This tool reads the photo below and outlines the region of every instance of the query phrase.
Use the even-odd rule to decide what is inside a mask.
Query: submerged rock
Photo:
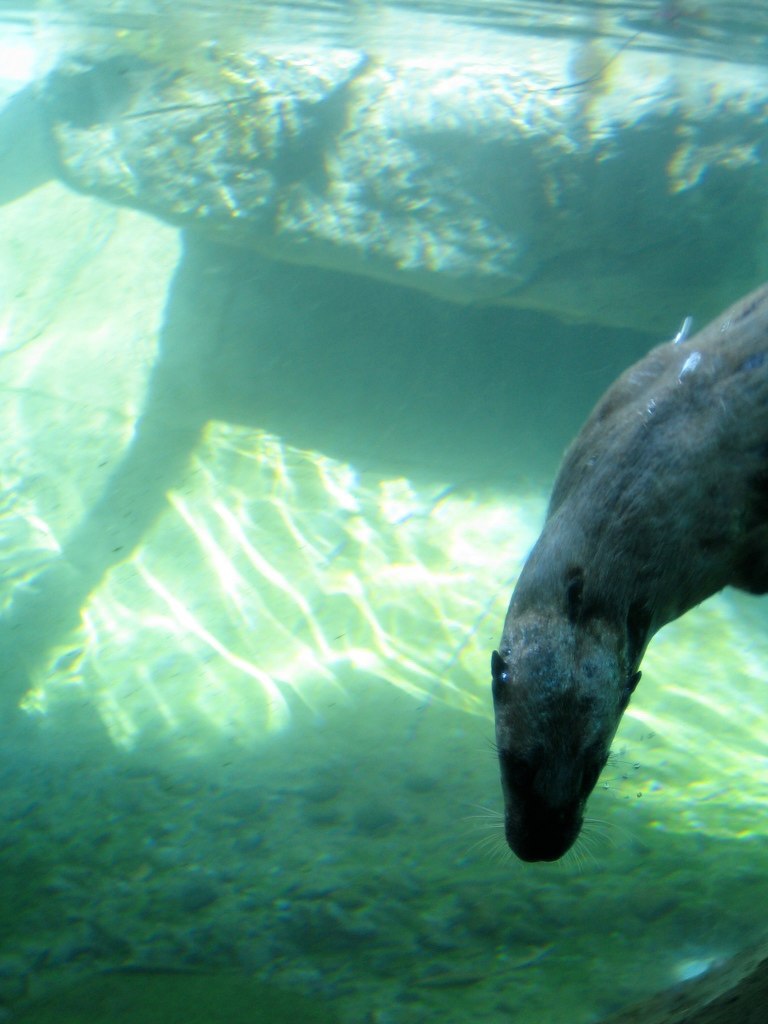
[[[200,59],[174,67],[127,55],[91,57],[57,69],[43,89],[60,172],[74,188],[143,210],[226,243],[261,250],[273,257],[373,276],[456,301],[538,308],[556,315],[667,332],[691,309],[704,317],[764,277],[764,221],[755,215],[768,185],[765,155],[767,68],[663,48],[658,35],[643,27],[611,38],[500,33],[475,40],[469,28],[465,50],[442,48],[439,41],[425,53],[394,47],[341,47],[313,42],[274,49],[247,40],[200,44]]]

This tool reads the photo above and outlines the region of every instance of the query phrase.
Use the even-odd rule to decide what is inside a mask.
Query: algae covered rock
[[[355,46],[295,37],[279,46],[255,35],[204,37],[174,58],[149,45],[143,55],[91,47],[90,56],[62,63],[43,88],[60,173],[75,188],[144,210],[223,242],[258,249],[274,257],[382,278],[453,300],[537,308],[560,316],[666,332],[690,310],[703,318],[765,277],[765,221],[760,211],[768,182],[764,149],[768,71],[760,65],[683,45],[678,53],[647,27],[589,37],[565,27],[557,37],[533,32],[483,33],[467,25],[463,50],[438,36],[426,50],[362,39]]]

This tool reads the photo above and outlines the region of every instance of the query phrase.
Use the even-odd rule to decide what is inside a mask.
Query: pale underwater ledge
[[[533,543],[545,498],[535,491],[517,501],[454,491],[449,483],[420,487],[405,478],[381,478],[315,452],[296,449],[259,430],[211,422],[179,486],[169,492],[167,509],[135,554],[112,570],[84,609],[81,631],[49,653],[24,704],[30,712],[54,715],[61,702],[91,700],[115,742],[130,745],[146,735],[183,733],[189,745],[197,721],[205,733],[213,726],[243,741],[287,725],[293,700],[311,707],[329,690],[352,700],[358,687],[396,686],[419,700],[437,700],[487,716],[486,653],[508,599],[511,570]],[[16,588],[35,587],[34,575],[57,557],[62,539],[93,501],[130,436],[153,359],[165,293],[178,253],[176,232],[146,218],[77,197],[52,184],[0,212],[5,248],[14,255],[9,292],[19,297],[5,306],[1,355],[4,365],[3,435],[8,444],[3,477],[4,578],[6,608]],[[43,624],[36,644],[46,647]]]
[[[490,721],[488,656],[497,639],[513,581],[542,521],[547,496],[539,490],[476,492],[379,476],[312,451],[293,448],[263,431],[212,421],[165,510],[135,554],[114,568],[86,604],[80,630],[40,658],[24,707],[52,721],[69,705],[92,706],[114,743],[127,747],[176,738],[191,753],[218,733],[246,745],[289,725],[293,709],[305,706],[319,716],[328,697],[353,705],[363,696],[396,687],[419,704],[436,702]],[[34,587],[34,575],[55,557],[62,539],[95,497],[130,436],[155,353],[165,294],[178,254],[177,232],[147,218],[48,186],[0,211],[8,284],[2,316],[2,435],[5,439],[2,488],[4,607],[17,588]],[[662,829],[700,827],[724,835],[747,834],[766,761],[763,743],[768,716],[763,696],[768,664],[763,603],[725,596],[715,599],[659,634],[646,657],[643,680],[615,745],[626,753],[613,774],[633,777],[632,800],[647,797]],[[43,624],[36,643],[45,652]]]
[[[41,61],[60,63],[43,85],[45,133],[55,150],[59,174],[79,190],[150,211],[228,244],[408,285],[441,298],[538,310],[578,321],[665,333],[690,313],[708,318],[766,277],[764,224],[758,215],[766,188],[763,146],[768,78],[764,66],[762,18],[750,28],[748,11],[733,19],[719,0],[703,4],[500,4],[500,11],[409,11],[401,5],[324,5],[315,14],[276,2],[237,12],[206,4],[150,5],[141,13],[133,4],[52,3],[36,26]],[[335,43],[335,11],[350,22]]]

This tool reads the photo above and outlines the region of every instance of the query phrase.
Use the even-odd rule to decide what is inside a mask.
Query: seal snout
[[[497,748],[505,810],[505,838],[512,852],[524,861],[555,861],[573,846],[582,828],[585,805],[604,766],[623,700],[622,689],[614,680],[624,678],[617,668],[617,658],[606,644],[603,632],[581,638],[578,646],[572,636],[576,629],[567,618],[551,617],[532,626],[524,622],[501,652],[494,652],[491,662]]]

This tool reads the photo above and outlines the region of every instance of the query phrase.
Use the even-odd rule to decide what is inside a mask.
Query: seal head
[[[491,663],[497,746],[505,811],[505,837],[512,851],[523,861],[552,861],[560,858],[575,842],[583,825],[585,804],[606,762],[613,737],[640,674],[626,675],[622,647],[609,624],[597,620],[588,627],[571,622],[566,615],[543,619],[540,614],[520,617],[515,623],[514,635],[505,636],[501,652],[494,652]]]

